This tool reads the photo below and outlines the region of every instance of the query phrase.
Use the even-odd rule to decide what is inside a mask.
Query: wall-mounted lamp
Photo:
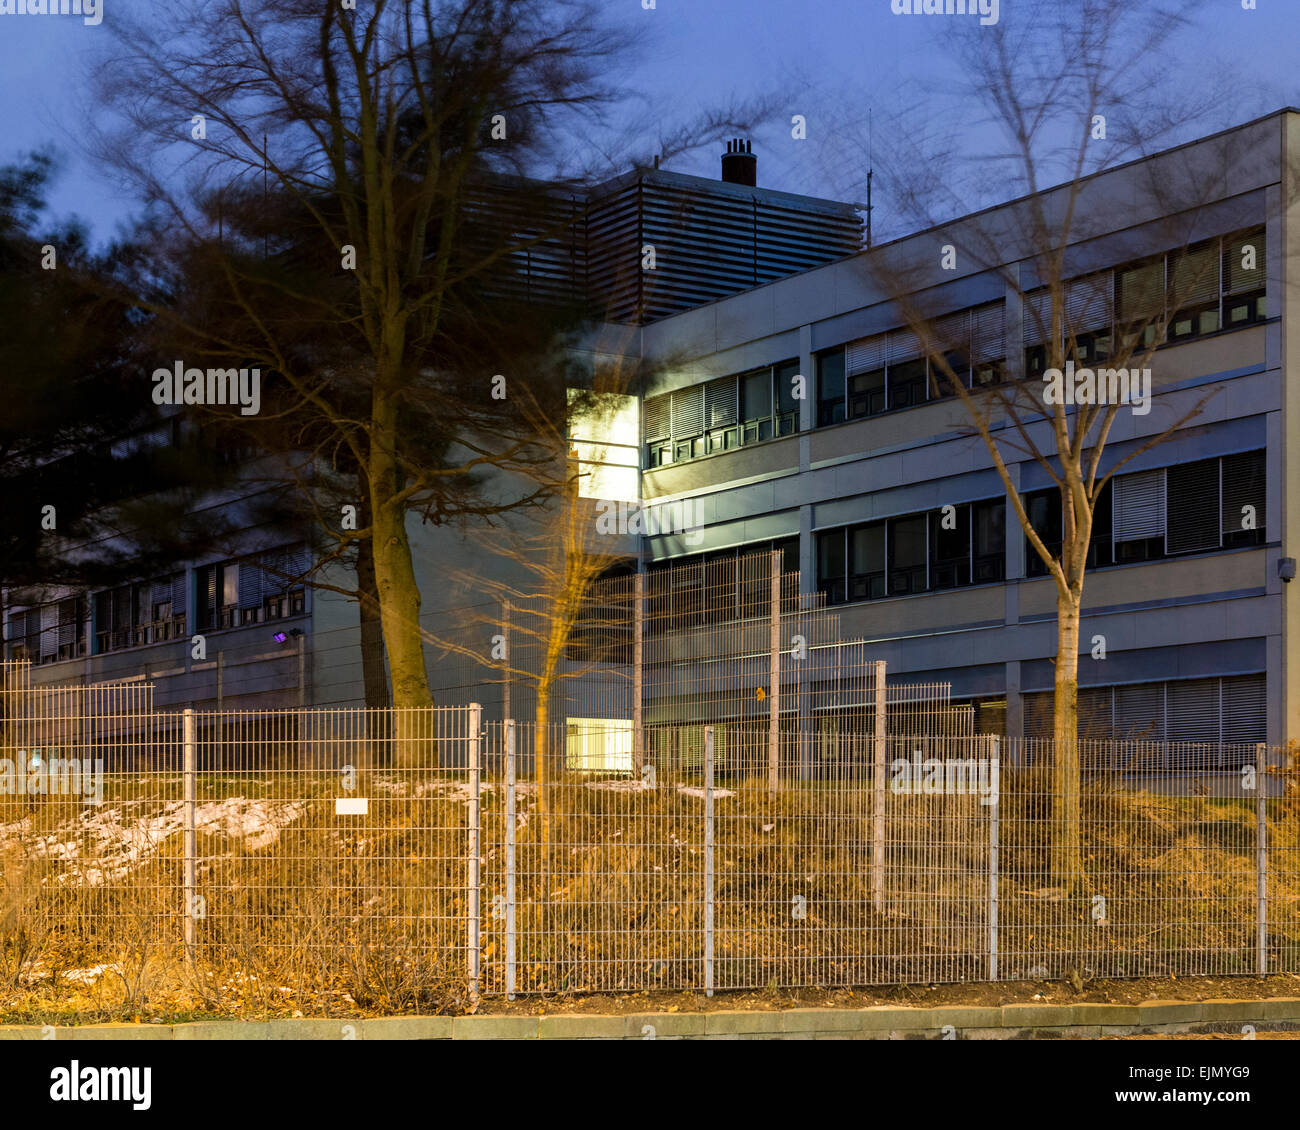
[[[1295,558],[1289,557],[1279,559],[1278,566],[1278,575],[1283,582],[1289,582],[1296,577],[1297,569],[1297,563]]]

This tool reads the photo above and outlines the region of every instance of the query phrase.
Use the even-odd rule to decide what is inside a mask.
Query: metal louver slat
[[[261,604],[261,580],[262,572],[255,560],[249,559],[238,563],[238,604],[241,609],[259,608]]]
[[[56,652],[57,648],[59,617],[58,603],[51,603],[41,606],[39,613],[40,637],[40,653],[44,655]]]
[[[1253,521],[1255,530],[1265,530],[1265,508],[1266,494],[1264,452],[1257,451],[1225,456],[1222,461],[1222,531],[1225,536],[1252,528],[1249,523]]]
[[[1170,682],[1167,687],[1168,702],[1166,739],[1172,742],[1191,742],[1218,743],[1220,739],[1219,726],[1219,679],[1198,679]]]
[[[1265,675],[1253,674],[1222,679],[1222,740],[1226,743],[1251,743],[1267,741],[1267,701]]]
[[[736,377],[729,377],[709,382],[704,388],[704,416],[706,429],[723,428],[733,425],[737,422],[737,397],[738,381]]]
[[[1026,737],[1037,738],[1051,737],[1053,728],[1053,696],[1051,692],[1036,692],[1023,695],[1023,724]]]
[[[936,318],[931,324],[933,335],[929,345],[930,350],[942,352],[953,351],[969,356],[971,337],[971,322],[969,309]]]
[[[1076,335],[1110,329],[1113,319],[1113,276],[1108,272],[1066,282],[1064,298],[1064,332]]]
[[[1164,684],[1139,684],[1115,688],[1114,719],[1116,738],[1155,741],[1164,740],[1165,719]]]
[[[1079,688],[1077,703],[1079,737],[1084,740],[1106,740],[1112,738],[1113,724],[1113,693],[1110,687]]]
[[[186,573],[182,572],[173,577],[171,587],[171,594],[172,610],[174,615],[184,614],[187,608],[187,592],[188,586]]]
[[[1171,261],[1170,282],[1170,303],[1175,309],[1217,301],[1220,290],[1220,263],[1217,241],[1173,256]]]
[[[1005,357],[1006,352],[1005,333],[1005,302],[1002,301],[977,308],[971,312],[971,359],[973,363],[995,360]]]
[[[1165,533],[1165,473],[1163,469],[1118,476],[1113,481],[1113,539],[1118,542],[1158,537]]]
[[[672,434],[674,438],[691,437],[701,433],[703,421],[703,385],[696,385],[691,387],[675,391],[671,394]]]
[[[74,643],[77,637],[78,617],[80,606],[76,600],[64,602],[60,609],[60,620],[58,630],[58,642],[60,646]]]
[[[888,334],[882,334],[849,343],[846,349],[846,375],[850,376],[874,371],[883,367],[885,363]]]
[[[1166,525],[1167,550],[1170,554],[1218,548],[1221,542],[1219,524],[1219,459],[1210,459],[1168,468],[1167,474]]]
[[[1225,241],[1225,260],[1223,274],[1225,294],[1238,294],[1265,288],[1265,231],[1260,229]]]
[[[1162,256],[1129,267],[1118,272],[1118,296],[1120,316],[1127,321],[1143,322],[1158,317],[1164,308],[1165,292],[1165,264]]]
[[[671,434],[670,396],[663,395],[647,398],[643,406],[645,425],[645,441],[650,442],[669,438]]]
[[[888,354],[889,363],[901,362],[918,358],[923,355],[921,344],[916,334],[909,329],[898,329],[889,333]]]
[[[1045,289],[1026,294],[1023,301],[1022,330],[1023,343],[1025,347],[1044,344],[1051,335],[1051,309],[1050,294]]]

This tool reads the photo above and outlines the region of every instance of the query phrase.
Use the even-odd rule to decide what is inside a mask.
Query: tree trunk
[[[385,663],[384,644],[372,546],[369,540],[361,540],[357,546],[357,579],[360,596],[359,613],[364,698],[367,711],[366,764],[357,768],[368,768],[375,764],[387,764],[393,732],[388,710],[391,705]],[[369,525],[368,504],[363,524]]]
[[[1080,623],[1081,591],[1058,592],[1058,643],[1055,671],[1053,736],[1054,740],[1052,826],[1052,866],[1054,881],[1072,893],[1081,887],[1083,878],[1081,836],[1081,771],[1077,730],[1078,665]]]
[[[376,587],[379,595],[381,620],[390,668],[395,709],[396,765],[401,768],[439,767],[438,749],[431,716],[414,711],[432,707],[419,624],[421,600],[415,579],[403,508],[376,504],[372,521]]]

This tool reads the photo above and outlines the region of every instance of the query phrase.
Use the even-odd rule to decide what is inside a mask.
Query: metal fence
[[[1300,809],[1283,750],[1224,747],[1217,772],[1173,772],[1181,753],[1120,743],[1078,743],[1077,875],[1061,870],[1063,802],[1053,772],[1057,747],[970,734],[964,723],[925,733],[953,716],[942,688],[883,687],[883,719],[856,710],[823,727],[810,751],[793,730],[772,772],[766,729],[743,717],[723,722],[632,722],[485,723],[477,706],[418,711],[312,710],[166,713],[137,708],[110,687],[83,698],[35,695],[12,670],[0,695],[0,865],[4,870],[0,963],[5,995],[71,992],[107,978],[126,999],[168,998],[214,1009],[445,1010],[487,994],[837,986],[1037,978],[1254,973],[1300,970]]]

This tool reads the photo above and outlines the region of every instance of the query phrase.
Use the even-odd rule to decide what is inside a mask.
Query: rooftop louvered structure
[[[479,221],[520,247],[512,253],[498,291],[530,301],[564,304],[581,301],[597,321],[639,325],[849,256],[861,249],[863,222],[851,205],[644,167],[588,190],[584,198],[564,192],[542,202],[530,194],[524,207],[507,191],[486,190]],[[501,233],[503,216],[509,231]]]
[[[605,322],[641,324],[851,255],[861,249],[863,225],[859,214],[848,204],[652,169],[638,169],[592,191],[586,220],[587,294]],[[647,247],[653,248],[653,269],[643,266]]]

